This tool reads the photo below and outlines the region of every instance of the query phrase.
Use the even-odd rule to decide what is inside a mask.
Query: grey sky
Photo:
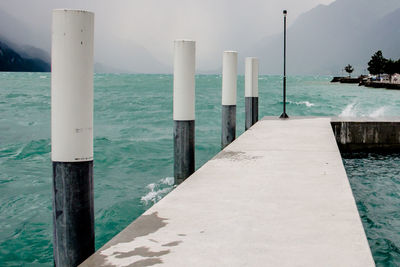
[[[69,1],[51,0],[0,0],[0,8],[23,22],[36,32],[34,40],[26,40],[36,46],[48,50],[50,49],[51,12],[52,8],[76,8],[90,10],[96,12],[95,39],[96,50],[95,55],[96,61],[117,68],[137,68],[140,62],[122,62],[129,58],[134,61],[135,53],[142,53],[137,49],[128,50],[130,45],[144,47],[158,61],[166,65],[171,65],[172,57],[172,40],[179,38],[189,38],[197,41],[197,68],[205,70],[219,69],[221,63],[222,51],[234,49],[240,51],[247,50],[253,44],[264,37],[282,31],[282,9],[288,9],[289,15],[288,19],[289,23],[293,22],[298,15],[313,8],[319,4],[329,4],[334,0],[255,0],[239,1],[217,0],[120,0],[114,1],[96,0],[73,0]]]

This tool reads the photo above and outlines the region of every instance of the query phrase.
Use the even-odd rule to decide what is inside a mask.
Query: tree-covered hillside
[[[19,72],[50,72],[50,64],[41,59],[33,58],[29,58],[21,56],[20,54],[3,42],[0,41],[0,71]]]

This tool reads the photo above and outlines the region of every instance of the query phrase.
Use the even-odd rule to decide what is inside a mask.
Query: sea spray
[[[146,186],[146,187],[149,191],[146,195],[141,197],[141,202],[146,206],[153,205],[163,198],[166,195],[174,188],[174,178],[172,177],[167,177],[160,180],[156,183],[151,183]]]
[[[368,117],[375,118],[379,118],[384,117],[386,111],[386,107],[384,106],[385,107],[381,107],[375,110],[368,115]]]
[[[305,105],[305,106],[310,108],[311,107],[315,106],[315,104],[308,101],[286,101],[287,104],[293,104],[298,106]]]
[[[314,103],[310,103],[309,101],[301,101],[299,102],[294,102],[295,104],[300,105],[306,105],[307,107],[311,107],[315,105]]]
[[[339,117],[354,117],[356,116],[356,112],[355,108],[356,104],[355,102],[352,103],[347,105],[339,115]]]
[[[367,108],[361,108],[359,103],[354,102],[352,103],[347,105],[342,111],[339,115],[340,118],[351,117],[364,117],[377,118],[383,118],[387,110],[387,106],[380,107],[372,111],[368,111]]]

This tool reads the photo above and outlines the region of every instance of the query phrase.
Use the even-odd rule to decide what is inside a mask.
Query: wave
[[[167,177],[160,180],[156,183],[152,183],[147,185],[146,187],[149,191],[146,195],[141,197],[141,201],[144,205],[148,206],[149,205],[153,205],[163,198],[166,195],[175,187],[174,184],[174,178],[172,177]]]
[[[368,117],[375,118],[384,117],[386,109],[386,107],[381,107],[377,109],[369,114]]]
[[[356,116],[356,112],[355,108],[356,104],[355,102],[352,103],[347,105],[344,109],[339,115],[339,117],[354,117]]]
[[[28,143],[24,144],[23,144],[18,148],[16,149],[14,154],[13,157],[18,160],[20,160],[32,157],[45,155],[50,153],[51,149],[51,143],[49,139],[41,139],[39,140],[33,140]]]
[[[293,101],[287,101],[288,104],[303,105],[308,106],[306,107],[311,107],[315,105],[315,104],[308,101],[301,101],[297,102]]]
[[[380,107],[376,109],[369,113],[357,110],[357,105],[359,104],[354,102],[352,103],[347,105],[339,115],[339,117],[364,117],[377,118],[384,117],[387,110],[387,108],[386,106]]]

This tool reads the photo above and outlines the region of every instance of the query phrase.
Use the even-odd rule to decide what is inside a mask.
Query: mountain
[[[0,9],[0,71],[36,71],[40,72],[45,71],[50,71],[50,54],[43,50],[26,44],[29,40],[33,40],[40,37],[35,30],[19,21],[19,20]]]
[[[96,43],[96,49],[98,56],[99,65],[103,65],[102,71],[124,73],[171,73],[172,67],[164,65],[160,62],[144,47],[130,41],[113,36],[114,37],[103,38],[102,42]],[[109,52],[111,46],[114,49],[119,52],[113,53]]]
[[[42,59],[37,58],[25,57],[20,54],[13,49],[8,46],[5,42],[0,41],[0,71],[19,72],[50,72],[50,64]]]
[[[20,20],[1,9],[0,10],[0,36],[2,41],[6,41],[14,44],[27,44],[28,42],[32,44],[32,40],[36,40],[41,37],[39,32],[34,28],[29,25],[27,25],[20,21]]]
[[[400,59],[400,8],[385,16],[374,25],[373,25],[368,33],[369,41],[374,48],[374,52],[381,49],[384,53],[384,57]]]
[[[373,0],[338,0],[327,6],[321,5],[301,15],[288,29],[287,61],[289,74],[339,74],[345,65],[350,64],[356,68],[355,74],[365,72],[369,60],[372,54],[378,50],[382,50],[385,57],[400,58],[400,37],[399,33],[400,25],[400,1],[394,0],[377,1]],[[254,45],[250,53],[260,58],[260,72],[269,74],[282,73],[283,37],[280,33],[279,35],[267,37]],[[290,10],[287,18],[290,19]]]

